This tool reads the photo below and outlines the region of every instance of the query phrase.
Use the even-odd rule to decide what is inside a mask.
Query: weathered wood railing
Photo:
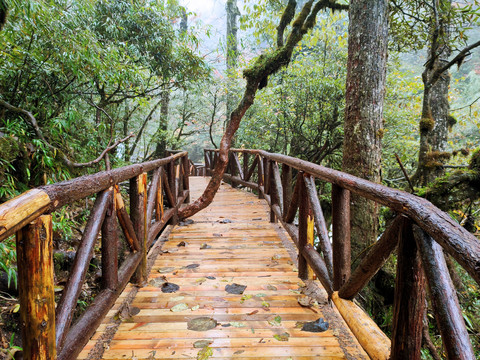
[[[181,204],[189,201],[189,179],[190,163],[186,152],[180,152],[166,158],[102,172],[31,190],[5,203],[0,206],[0,242],[16,232],[19,279],[20,309],[23,326],[23,355],[25,359],[56,359],[75,359],[123,289],[131,279],[140,285],[145,281],[147,250],[167,223],[176,223],[178,209]],[[97,194],[79,246],[69,278],[56,309],[54,299],[52,241],[52,219],[50,213],[69,203],[88,197]],[[102,289],[82,316],[71,326],[72,319],[93,253],[95,243],[101,232],[101,243]],[[118,262],[117,218],[131,252],[119,267]],[[119,188],[119,183],[129,180],[130,216],[127,212]],[[151,182],[147,186],[149,171]]]
[[[299,159],[259,150],[236,149],[230,151],[228,168],[223,178],[234,186],[242,185],[258,191],[259,197],[265,198],[271,209],[271,221],[279,219],[299,249],[298,269],[300,278],[308,278],[310,269],[315,273],[362,345],[373,359],[420,359],[423,322],[426,305],[425,283],[428,284],[431,302],[448,359],[474,359],[474,354],[455,291],[445,262],[444,251],[449,254],[480,284],[480,242],[443,212],[426,200],[416,196]],[[378,241],[371,247],[359,265],[351,273],[350,254],[350,192],[389,207],[397,214]],[[397,247],[397,270],[393,317],[393,329],[391,342],[351,300],[357,295],[384,264]],[[332,184],[332,239],[330,240],[315,185],[315,178]],[[211,174],[217,160],[218,150],[204,150],[207,175]],[[319,240],[320,253],[313,248],[314,229]],[[293,172],[296,172],[296,184],[292,186]],[[298,211],[298,226],[293,223]]]

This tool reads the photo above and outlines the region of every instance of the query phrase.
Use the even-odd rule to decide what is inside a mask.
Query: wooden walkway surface
[[[306,284],[297,278],[295,262],[289,255],[287,236],[278,225],[269,223],[268,206],[253,194],[233,189],[223,184],[214,201],[208,208],[192,217],[193,223],[175,227],[161,248],[159,256],[154,260],[147,285],[139,289],[129,284],[78,359],[279,359],[368,359],[341,319],[335,308],[327,302],[325,293],[318,282],[310,281]],[[330,323],[328,330],[317,333],[300,330],[303,324],[320,318]],[[192,200],[200,195],[206,184],[207,178],[193,177],[190,181]],[[247,286],[242,294],[229,294],[225,286],[233,284]],[[189,330],[200,322],[213,325],[217,325],[209,330]],[[165,294],[162,289],[172,287],[164,285],[165,281],[178,285],[178,291]],[[301,306],[298,301],[314,303],[309,307]]]

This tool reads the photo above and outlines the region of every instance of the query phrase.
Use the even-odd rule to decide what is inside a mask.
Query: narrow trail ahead
[[[225,184],[220,189],[214,201],[208,208],[192,217],[192,221],[175,227],[162,247],[153,263],[147,285],[141,289],[129,284],[78,359],[274,359],[278,360],[297,359],[368,359],[333,306],[327,302],[325,292],[317,281],[304,282],[298,279],[295,262],[287,251],[291,246],[286,234],[279,225],[270,223],[268,206],[251,193],[234,189]],[[300,330],[304,323],[314,321],[321,318],[330,324],[326,331],[316,333]],[[205,188],[208,178],[190,177],[192,199],[197,198]],[[242,294],[232,294],[226,291],[226,286],[234,284],[246,286]],[[213,328],[206,330],[190,330],[198,325]],[[110,342],[105,342],[108,333],[114,335]],[[171,293],[164,293],[161,288],[176,290]],[[98,355],[98,348],[106,349],[102,356]],[[300,306],[309,302],[314,306]],[[235,285],[234,290],[242,289]],[[125,305],[126,298],[131,302]]]

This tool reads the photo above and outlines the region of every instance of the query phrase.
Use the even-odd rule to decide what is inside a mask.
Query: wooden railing
[[[189,201],[189,179],[190,163],[186,152],[180,152],[166,158],[102,172],[31,190],[5,203],[0,206],[0,242],[16,232],[17,240],[17,259],[19,275],[19,291],[23,341],[23,358],[28,359],[67,359],[75,359],[129,281],[141,284],[145,282],[147,250],[167,223],[176,223],[179,205]],[[52,220],[51,213],[65,205],[96,194],[96,199],[85,227],[69,278],[56,309],[54,299],[52,241]],[[82,316],[71,327],[72,319],[93,253],[95,243],[101,232],[101,245],[102,289]],[[118,267],[118,244],[117,229],[119,223],[131,252]],[[129,180],[130,216],[126,211],[119,185]]]
[[[256,190],[261,198],[265,198],[271,208],[271,221],[279,219],[299,249],[298,271],[300,279],[308,278],[310,267],[335,303],[357,338],[373,359],[420,359],[424,315],[426,310],[426,283],[429,289],[430,299],[448,359],[474,359],[474,353],[444,257],[444,252],[450,255],[480,284],[480,242],[443,212],[425,199],[318,165],[291,157],[259,150],[230,150],[228,167],[223,179],[235,186],[241,185]],[[396,217],[352,273],[350,261],[350,196],[351,192],[390,208],[396,213]],[[359,293],[385,263],[396,248],[397,255],[396,285],[393,312],[393,329],[391,342],[351,300]],[[330,239],[315,186],[315,179],[332,183],[332,238]],[[217,160],[218,150],[204,150],[207,175],[211,174]],[[314,229],[319,240],[319,252],[313,247]],[[298,209],[298,226],[294,224]],[[293,186],[294,171],[296,180]]]

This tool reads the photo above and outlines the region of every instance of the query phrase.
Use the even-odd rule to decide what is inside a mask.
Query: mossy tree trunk
[[[385,89],[387,55],[388,11],[388,2],[384,0],[354,0],[350,2],[346,98],[346,109],[344,129],[343,170],[354,175],[377,183],[381,181],[381,140],[383,132],[383,108]],[[356,259],[358,254],[368,245],[376,241],[378,228],[378,205],[359,196],[351,195],[351,227],[352,259]]]
[[[226,4],[227,20],[226,47],[227,46],[226,62],[227,72],[227,85],[226,108],[227,120],[234,109],[235,103],[234,82],[236,69],[238,64],[238,53],[237,22],[237,18],[240,14],[236,0],[228,0]]]

